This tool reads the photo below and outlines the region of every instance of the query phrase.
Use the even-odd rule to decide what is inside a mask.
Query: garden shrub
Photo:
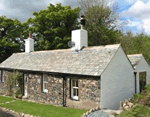
[[[23,77],[21,76],[23,76],[21,72],[15,71],[13,73],[9,73],[7,82],[6,83],[6,87],[8,91],[8,95],[11,96],[12,96],[14,93],[17,98],[19,94],[19,96],[22,95],[22,91],[23,81]]]
[[[147,93],[150,92],[150,84],[149,84],[145,86],[145,89]]]
[[[134,94],[133,100],[136,104],[139,100],[140,99],[144,99],[144,95],[140,94]]]

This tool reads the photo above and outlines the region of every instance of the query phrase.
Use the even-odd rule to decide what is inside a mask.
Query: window
[[[4,78],[2,72],[2,70],[0,70],[0,81],[3,82],[4,82]]]
[[[48,84],[47,79],[47,75],[45,74],[43,74],[43,92],[47,92],[46,93],[48,92],[47,88],[48,90],[47,86]]]
[[[78,80],[74,79],[72,79],[71,82],[71,95],[72,99],[78,100]]]
[[[140,91],[141,93],[143,89],[144,91],[146,84],[146,72],[139,72],[139,81],[140,87],[139,85],[140,89]]]

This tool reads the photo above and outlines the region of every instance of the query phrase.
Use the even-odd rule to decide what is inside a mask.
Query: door
[[[146,72],[140,72],[139,75],[139,82],[140,92],[141,94],[142,90],[144,90],[146,85]]]
[[[24,74],[24,96],[27,97],[27,74]]]

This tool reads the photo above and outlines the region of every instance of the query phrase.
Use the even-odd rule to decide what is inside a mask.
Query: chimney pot
[[[29,32],[29,38],[32,38],[33,37],[31,32],[30,34]]]

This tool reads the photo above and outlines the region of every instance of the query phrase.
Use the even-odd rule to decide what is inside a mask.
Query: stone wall
[[[120,110],[126,109],[124,110],[129,110],[137,105],[134,103],[132,98],[127,99],[129,100],[126,99],[125,101],[120,101]]]
[[[0,95],[8,94],[7,93],[6,84],[8,77],[9,73],[12,73],[9,71],[2,70],[2,77],[4,77],[4,82],[0,82]]]
[[[63,106],[63,85],[64,82],[62,77],[60,76],[52,75],[48,75],[48,92],[46,93],[43,92],[42,81],[42,75],[44,74],[35,74],[27,73],[27,100],[33,101],[41,103],[51,104],[56,105]],[[66,106],[76,108],[86,109],[90,109],[95,107],[100,106],[100,97],[99,78],[75,78],[78,79],[78,90],[79,96],[78,94],[79,99],[78,101],[71,99],[70,88],[70,78],[66,78],[66,85],[64,86],[65,88],[64,90],[66,90],[64,96],[66,96]],[[3,76],[4,74],[5,81],[6,82],[9,73],[8,71],[4,71]],[[1,90],[5,83],[3,85],[1,82]],[[5,93],[4,90],[3,90],[1,94]]]
[[[28,98],[28,99],[33,100],[44,103],[58,105],[62,105],[63,103],[63,79],[55,76],[53,75],[48,75],[48,92],[46,93],[43,92],[42,87],[42,74],[29,74],[27,75],[28,79],[27,83],[28,91],[27,89],[28,96],[27,94]]]
[[[72,99],[70,99],[70,80],[68,77],[67,82],[67,98],[66,102],[67,106],[72,107],[84,109],[90,109],[95,107],[100,106],[100,94],[99,81],[100,79],[93,78],[89,78],[83,79],[85,78],[79,79],[78,78],[79,88],[78,86],[79,99],[80,100],[76,101]]]
[[[38,116],[34,116],[32,115],[19,112],[16,112],[12,110],[4,108],[5,107],[0,107],[0,117],[40,117]]]

